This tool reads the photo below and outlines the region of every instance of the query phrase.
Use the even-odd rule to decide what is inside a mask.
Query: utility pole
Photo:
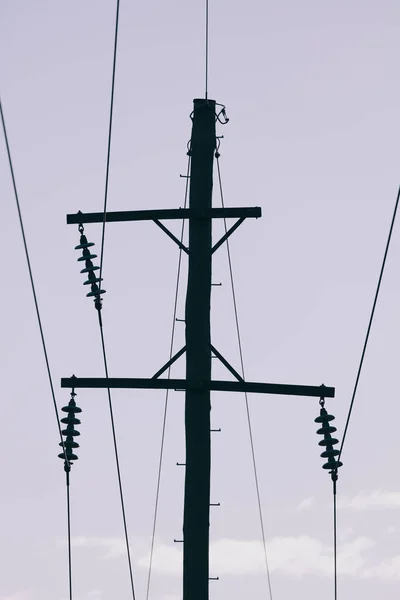
[[[212,206],[213,162],[216,145],[215,122],[215,101],[195,100],[191,141],[191,162],[189,207],[199,218],[190,219],[189,230],[189,257],[188,280],[186,303],[186,376],[188,380],[211,382],[211,348],[210,319],[212,252],[212,230],[210,214]],[[204,388],[199,390],[186,390],[185,415],[186,443],[186,463],[183,538],[184,547],[183,580],[183,598],[190,600],[204,600],[208,598],[209,575],[208,551],[209,547],[210,463],[210,389]]]
[[[211,276],[212,256],[246,218],[257,218],[261,216],[261,209],[257,207],[241,208],[212,208],[213,160],[216,147],[215,125],[217,118],[215,100],[197,99],[194,103],[190,149],[191,159],[189,209],[178,209],[107,212],[106,222],[153,220],[189,257],[188,280],[185,317],[186,325],[186,345],[178,352],[149,379],[139,378],[62,378],[61,385],[66,388],[125,388],[148,389],[182,389],[186,390],[185,415],[186,443],[186,464],[183,536],[183,600],[208,600],[209,576],[210,448],[210,391],[248,392],[319,397],[334,397],[334,389],[323,386],[309,386],[246,382],[211,343],[210,324]],[[189,218],[189,247],[184,246],[160,220]],[[238,219],[214,246],[212,246],[212,218],[234,218]],[[236,381],[211,380],[211,356],[212,352],[234,376]],[[161,375],[186,352],[186,379],[159,379]],[[67,224],[103,223],[104,213],[83,213],[67,215]]]

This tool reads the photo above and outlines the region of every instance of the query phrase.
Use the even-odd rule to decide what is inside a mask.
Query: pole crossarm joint
[[[179,247],[181,249],[187,254],[189,254],[189,249],[165,226],[157,219],[154,219],[154,223],[159,226],[161,230],[165,232]]]
[[[246,218],[247,217],[241,217],[222,237],[212,248],[211,253],[212,251],[212,254],[223,244],[238,227],[243,223]]]
[[[200,210],[189,208],[147,210],[127,211],[114,211],[106,213],[106,223],[114,222],[153,220],[190,219],[236,218],[257,218],[261,217],[261,207],[232,207],[230,208],[215,208]],[[82,213],[80,212],[72,214],[67,214],[67,224],[104,223],[104,212],[90,213]]]
[[[231,372],[238,381],[244,382],[243,378],[229,363],[215,348],[211,343],[210,347],[215,356],[219,359],[222,364]]]
[[[160,370],[156,372],[152,379],[156,379],[163,373],[181,356],[186,352],[186,345],[172,357]]]
[[[221,380],[203,381],[196,381],[184,379],[130,378],[61,378],[61,388],[101,388],[105,389],[109,388],[118,389],[160,389],[201,390],[256,393],[266,394],[332,398],[335,396],[335,388],[322,385],[320,386],[312,386],[285,384],[264,383],[241,381],[225,381]]]

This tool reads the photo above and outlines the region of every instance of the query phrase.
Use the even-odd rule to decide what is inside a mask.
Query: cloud
[[[123,538],[90,537],[80,536],[78,537],[73,537],[71,541],[73,548],[99,548],[104,550],[103,558],[108,559],[118,558],[125,555],[126,551],[126,545]],[[61,540],[60,544],[65,545],[65,540]],[[96,589],[92,593],[99,593]]]
[[[396,527],[392,526],[388,526],[386,532],[391,535],[392,534],[396,532]]]
[[[182,571],[183,555],[182,546],[178,547],[177,545],[172,546],[164,544],[157,544],[154,549],[153,556],[152,569],[160,574],[177,575],[181,575]],[[148,569],[150,564],[150,553],[139,559],[137,563],[139,567],[142,567]]]
[[[388,560],[389,561],[384,561],[375,566],[370,567],[364,571],[363,576],[366,578],[376,578],[388,580],[400,579],[400,556],[395,556]]]
[[[1,595],[0,600],[30,600],[31,596],[29,592],[25,591],[20,591],[8,596],[2,596]]]
[[[344,509],[367,510],[390,509],[400,509],[400,492],[390,492],[382,490],[376,490],[369,493],[361,492],[352,498],[344,497],[340,498],[338,504],[339,508]]]
[[[352,527],[348,527],[340,530],[338,534],[338,537],[341,542],[343,542],[351,537],[354,533],[354,529]]]
[[[102,590],[94,589],[94,590],[90,591],[82,596],[78,596],[75,600],[102,600],[104,596],[104,594]],[[63,598],[62,600],[67,600],[67,598]]]
[[[332,575],[332,549],[316,539],[306,536],[297,537],[277,537],[270,540],[267,546],[270,572],[279,571],[297,576],[308,574]],[[211,543],[210,548],[210,571],[216,575],[238,575],[262,573],[265,571],[265,556],[262,542],[253,541],[222,539]],[[367,561],[363,554],[375,544],[370,539],[361,537],[341,545],[338,554],[338,572],[342,574],[357,574]],[[182,548],[161,544],[156,546],[153,558],[153,569],[162,575],[180,575],[182,571]],[[149,568],[149,554],[138,561],[138,566]]]
[[[308,497],[301,501],[297,507],[297,510],[301,511],[310,509],[316,506],[316,501],[314,497]]]

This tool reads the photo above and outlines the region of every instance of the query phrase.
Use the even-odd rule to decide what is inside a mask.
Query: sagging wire
[[[50,388],[60,439],[60,445],[63,451],[63,455],[67,456],[67,447],[64,441],[60,423],[49,359],[44,334],[39,308],[28,248],[22,216],[12,158],[8,138],[3,107],[0,98],[0,114],[4,136],[9,165],[12,181],[20,226],[24,248],[36,313],[44,355],[46,367]],[[68,540],[68,566],[69,598],[72,600],[72,572],[71,549],[71,531],[70,508],[69,477],[69,472],[70,468],[69,461],[65,458],[66,485],[67,491],[67,518]]]
[[[117,0],[116,7],[115,32],[114,37],[113,65],[112,72],[111,97],[110,100],[109,123],[106,166],[105,187],[104,200],[102,233],[100,263],[100,279],[102,275],[104,251],[106,221],[106,215],[108,196],[109,174],[110,168],[111,146],[112,134],[114,101],[115,81],[116,68],[117,48],[118,43],[119,21],[120,0]]]
[[[263,546],[268,586],[270,600],[272,600],[272,590],[268,556],[264,522],[261,503],[261,498],[255,452],[250,410],[247,392],[245,392],[245,403],[250,442],[255,483],[258,507]],[[240,332],[238,312],[232,264],[229,241],[227,238],[226,244],[231,286],[235,320],[242,377],[245,379],[245,374],[243,352]],[[215,155],[217,167],[219,187],[222,207],[225,208],[219,159],[220,159],[219,148],[220,144],[218,139],[218,144]],[[226,117],[225,106],[221,110],[217,115],[217,120],[223,124],[230,120]],[[227,227],[226,220],[224,217],[224,223],[225,233],[227,233]],[[221,114],[225,120],[221,121],[219,117]]]
[[[88,272],[88,279],[85,284],[91,285],[91,292],[86,295],[94,298],[94,304],[97,311],[100,334],[105,375],[109,379],[108,365],[105,340],[103,328],[103,322],[101,314],[102,304],[101,294],[106,293],[97,284],[102,281],[102,277],[104,254],[106,218],[108,195],[113,118],[115,83],[116,65],[119,27],[119,21],[120,1],[117,0],[116,9],[112,77],[110,105],[105,184],[102,233],[101,246],[100,267],[95,267],[91,261],[97,255],[91,255],[87,249],[94,244],[88,242],[84,234],[84,229],[81,223],[78,228],[81,235],[81,242],[75,249],[83,249],[83,255],[79,260],[85,260],[85,268],[81,272]],[[111,393],[110,388],[107,388],[109,410],[116,466],[124,533],[132,597],[135,600],[135,589],[126,515],[117,439]],[[99,270],[99,278],[94,274],[94,270]]]
[[[61,444],[64,444],[59,419],[58,411],[50,365],[44,334],[39,308],[30,259],[25,232],[17,188],[16,181],[7,132],[4,114],[1,99],[0,100],[0,113],[6,148],[11,176],[21,232],[22,236],[25,254],[29,275],[36,313],[44,355],[46,367],[50,388]],[[63,450],[65,450],[63,445]]]
[[[400,199],[400,188],[399,186],[396,198],[383,258],[370,316],[355,381],[341,444],[339,451],[334,451],[337,456],[338,467],[331,471],[331,475],[333,483],[333,520],[334,552],[334,586],[335,600],[337,600],[337,484],[337,468],[343,464],[340,461],[351,418],[365,357],[370,335],[382,281],[395,223]]]
[[[394,209],[390,226],[384,254],[376,290],[373,303],[369,321],[357,373],[349,409],[339,453],[339,458],[341,457],[353,409],[361,373],[368,343],[377,303],[379,295],[385,267],[392,236],[394,226],[397,214],[400,197],[400,187],[399,187],[395,203]]]

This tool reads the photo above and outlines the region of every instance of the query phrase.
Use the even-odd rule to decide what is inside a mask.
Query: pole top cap
[[[211,106],[215,106],[216,102],[215,100],[202,98],[200,99],[194,99],[193,101],[195,108],[198,107],[209,105]]]

